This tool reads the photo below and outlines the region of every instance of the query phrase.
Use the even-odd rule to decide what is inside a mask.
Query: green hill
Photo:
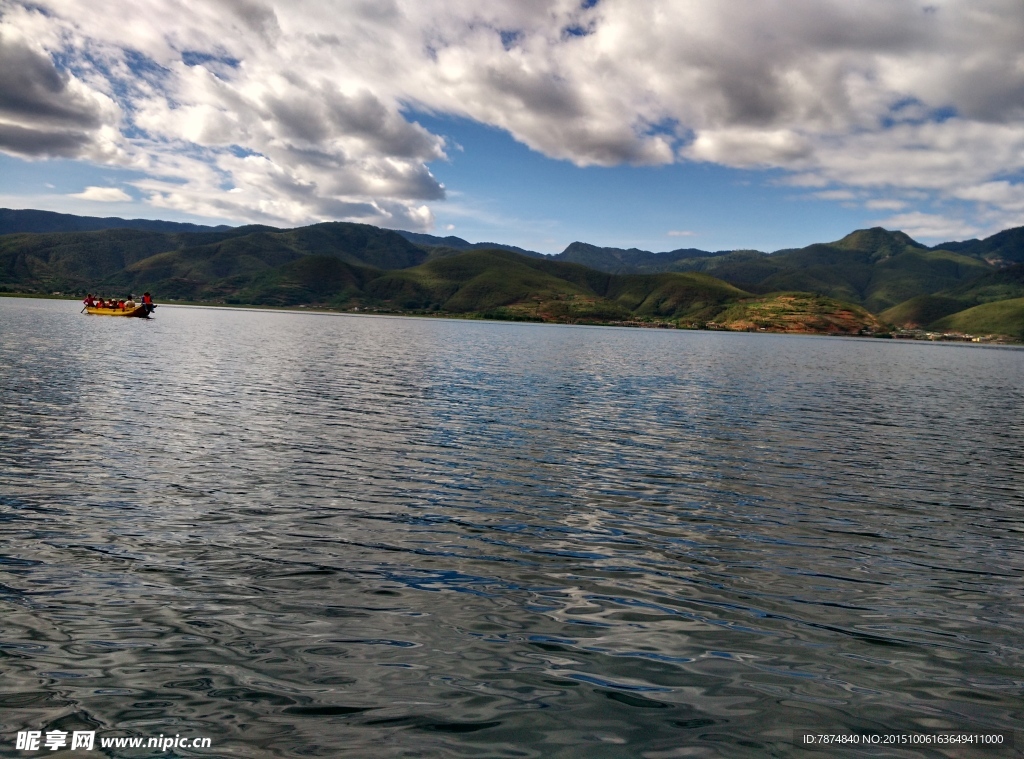
[[[802,249],[775,254],[770,258],[777,269],[773,274],[753,284],[762,289],[810,291],[859,304],[876,313],[916,296],[941,291],[978,277],[992,270],[988,264],[967,256],[947,251],[931,251],[905,235],[876,228],[858,231],[834,243],[813,245]]]
[[[304,227],[272,233],[269,236],[299,253],[310,255],[330,255],[354,265],[370,266],[382,269],[398,269],[417,265],[426,260],[427,256],[423,249],[410,242],[396,232],[368,225],[340,222],[327,222]]]
[[[38,234],[94,231],[112,229],[130,229],[171,233],[229,231],[233,228],[225,225],[209,226],[187,223],[143,219],[125,219],[117,217],[91,217],[29,209],[14,209],[0,208],[0,235],[23,233],[34,233]]]
[[[1005,335],[1017,340],[1024,340],[1024,297],[987,303],[964,310],[941,319],[931,325],[932,329],[959,332],[976,335]]]
[[[978,304],[1000,300],[1024,297],[1024,264],[1017,264],[988,273],[963,285],[949,290],[948,294],[974,304]]]
[[[880,316],[890,323],[909,328],[920,328],[929,327],[940,319],[979,304],[1024,297],[1024,265],[1019,264],[996,271],[990,272],[959,286],[938,294],[917,296],[883,312]]]
[[[638,316],[659,319],[685,319],[689,321],[705,321],[712,318],[721,310],[723,305],[741,298],[750,297],[750,294],[713,277],[698,273],[667,273],[652,275],[629,275],[610,278],[602,294],[631,311]]]
[[[661,273],[673,270],[673,265],[683,260],[712,257],[720,254],[695,249],[682,249],[661,253],[654,253],[634,248],[628,249],[596,246],[581,242],[573,242],[553,259],[563,262],[575,263],[609,273],[628,274]]]
[[[575,264],[503,250],[461,250],[442,246],[420,247],[394,232],[366,225],[327,222],[287,231],[258,226],[204,233],[164,233],[125,229],[0,237],[0,285],[7,289],[79,291],[91,290],[105,294],[149,290],[166,299],[281,305],[325,305],[492,315],[506,318],[607,321],[639,318],[668,319],[709,317],[725,303],[748,294],[704,273],[674,273],[618,277]]]
[[[962,310],[971,304],[961,299],[940,295],[922,295],[917,296],[884,311],[878,316],[887,323],[910,329],[923,328],[944,317]]]
[[[515,246],[491,242],[484,242],[472,243],[456,236],[439,237],[434,235],[397,230],[397,234],[417,245],[429,248],[444,248],[461,252],[472,250],[490,250],[494,249],[512,251],[529,257],[546,258],[543,254]]]
[[[959,242],[943,243],[935,248],[955,251],[966,255],[985,260],[993,265],[1003,265],[1015,263],[1024,263],[1024,226],[1005,230],[982,240],[975,239]]]
[[[637,275],[622,277],[595,271],[578,265],[521,256],[507,251],[473,251],[431,261],[419,267],[389,272],[367,284],[366,295],[377,302],[399,308],[546,320],[620,320],[634,318],[672,319],[708,315],[719,310],[723,304],[748,294],[706,275],[686,274]]]
[[[210,296],[221,298],[227,303],[278,306],[315,305],[340,306],[346,304],[353,298],[359,298],[366,283],[380,276],[379,270],[349,264],[333,256],[308,255],[252,277],[239,285],[230,280],[225,280],[210,288]]]
[[[869,253],[873,260],[881,260],[902,254],[908,249],[928,250],[927,246],[922,245],[901,231],[890,231],[880,227],[876,227],[868,229],[857,230],[838,241],[831,244],[833,247],[845,250],[860,251]]]
[[[125,228],[0,235],[0,290],[27,292],[95,292],[108,295],[149,290],[161,299],[285,306],[301,305],[492,316],[498,318],[596,322],[641,320],[688,325],[715,321],[730,328],[838,332],[879,331],[879,323],[866,312],[880,313],[887,323],[935,329],[982,305],[1024,298],[1024,263],[1004,265],[1024,255],[1024,227],[987,237],[930,249],[901,232],[876,228],[856,231],[839,240],[767,254],[757,251],[706,252],[691,248],[659,253],[573,243],[557,257],[504,247],[489,248],[457,238],[393,232],[368,225],[332,222],[285,230],[262,226],[205,229],[155,223],[155,229]],[[15,212],[14,224],[56,225],[69,228],[125,221]],[[1014,334],[1002,309],[982,311]]]
[[[0,236],[0,285],[7,289],[42,290],[74,290],[94,288],[109,277],[146,258],[188,245],[201,245],[227,239],[236,234],[245,234],[244,228],[224,232],[176,234],[126,229],[45,234],[16,234]]]
[[[352,266],[394,269],[418,264],[426,258],[425,252],[395,233],[367,225],[340,223],[325,223],[297,229],[282,231],[257,230],[251,234],[167,252],[137,262],[105,281],[124,289],[161,291],[167,297],[196,300],[214,298],[229,292],[252,291],[254,297],[274,286],[271,271],[307,256],[332,257]]]
[[[206,298],[223,287],[211,287],[219,280],[232,279],[237,290],[258,275],[307,255],[332,256],[352,265],[391,269],[417,265],[427,259],[426,251],[393,232],[368,225],[334,222],[287,230],[256,226],[240,227],[221,232],[167,233],[122,229],[54,234],[24,234],[0,236],[0,287],[33,291],[74,291],[96,289],[110,293],[125,290],[160,290],[164,297],[191,299]]]
[[[517,305],[512,315],[540,318],[545,304],[561,302],[581,310],[596,302],[595,294],[573,282],[558,278],[529,265],[532,260],[511,252],[493,250],[489,251],[471,251],[431,261],[418,267],[386,273],[366,286],[367,297],[389,306],[404,309],[443,311],[454,313],[488,312]]]
[[[235,290],[244,287],[256,277],[300,258],[305,255],[274,234],[262,232],[204,245],[196,245],[165,252],[143,259],[104,279],[100,288],[134,291],[151,290],[162,293],[165,298],[196,300],[214,298],[216,293],[225,291],[223,280],[230,280]]]
[[[689,249],[657,254],[633,249],[600,248],[575,242],[555,258],[575,262],[604,271],[621,274],[678,271],[704,272],[747,291],[764,294],[782,291],[813,292],[861,305],[874,313],[894,306],[910,298],[952,288],[992,271],[992,266],[978,257],[952,251],[930,249],[901,232],[874,228],[856,231],[837,241],[767,254],[757,251],[732,251],[713,253]]]

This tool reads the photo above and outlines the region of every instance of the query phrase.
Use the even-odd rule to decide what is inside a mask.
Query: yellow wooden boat
[[[127,309],[123,310],[116,308],[102,308],[87,306],[83,310],[89,314],[122,317],[126,317],[149,318],[149,310],[145,304],[138,304],[132,309]]]

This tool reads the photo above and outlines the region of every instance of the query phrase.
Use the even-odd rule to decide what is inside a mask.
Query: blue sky
[[[720,0],[649,0],[640,6],[627,0],[380,0],[250,0],[219,3],[161,0],[99,5],[85,0],[11,0],[0,6],[0,206],[212,223],[265,223],[285,227],[335,219],[512,244],[554,254],[574,240],[619,247],[772,250],[839,238],[855,228],[877,225],[901,229],[928,244],[989,234],[1024,223],[1024,9],[1018,0]]]
[[[434,205],[438,235],[451,234],[473,241],[505,242],[546,253],[558,253],[575,240],[608,247],[637,247],[658,252],[683,248],[714,250],[749,248],[771,250],[836,239],[879,218],[879,214],[812,197],[796,188],[778,185],[782,172],[731,169],[713,164],[681,163],[659,166],[578,167],[569,162],[549,159],[512,139],[507,133],[462,119],[428,118],[416,113],[415,119],[460,146],[450,151],[451,159],[431,164],[432,171],[448,188],[448,201]]]

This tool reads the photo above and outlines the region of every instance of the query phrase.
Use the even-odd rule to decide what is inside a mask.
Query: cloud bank
[[[215,2],[148,0],[99,5],[81,0],[0,1],[0,150],[22,156],[65,156],[138,169],[147,177],[135,186],[153,206],[240,220],[297,223],[334,217],[423,230],[433,223],[429,205],[446,194],[428,168],[452,147],[414,121],[415,111],[455,115],[500,128],[538,152],[582,166],[697,161],[741,168],[782,169],[793,187],[880,211],[900,211],[888,221],[914,222],[926,232],[970,231],[1024,223],[1024,5],[1018,0],[739,0],[650,0],[642,5],[622,0],[511,0],[477,3],[446,0],[222,0]],[[945,202],[955,214],[934,214]]]
[[[131,196],[119,188],[109,187],[89,186],[83,191],[79,193],[70,194],[69,197],[95,202],[128,202],[132,200]]]

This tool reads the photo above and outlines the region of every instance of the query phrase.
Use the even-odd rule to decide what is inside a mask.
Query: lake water
[[[84,317],[70,301],[0,300],[0,755],[31,756],[13,749],[18,730],[94,730],[98,736],[190,735],[211,737],[212,749],[109,753],[116,756],[353,757],[672,757],[792,756],[794,730],[880,734],[1021,729],[1024,714],[1024,351],[1013,348],[813,337],[576,327],[161,307],[152,321]],[[831,756],[973,756],[906,746],[828,751]]]

